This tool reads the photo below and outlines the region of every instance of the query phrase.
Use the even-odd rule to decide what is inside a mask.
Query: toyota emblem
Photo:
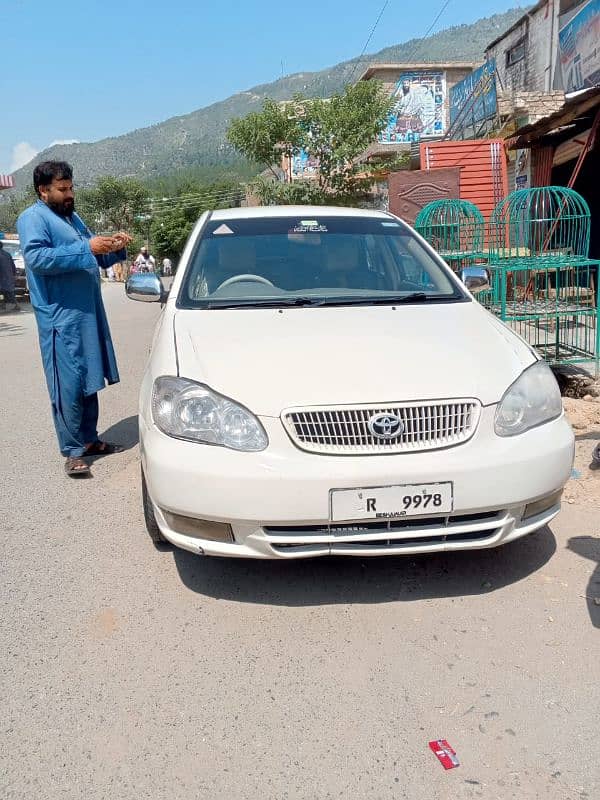
[[[401,419],[396,414],[390,413],[379,413],[370,418],[367,425],[370,432],[373,436],[379,439],[391,439],[396,437],[403,433],[404,429],[404,425]]]

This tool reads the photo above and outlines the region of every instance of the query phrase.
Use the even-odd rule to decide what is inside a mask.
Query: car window
[[[13,259],[16,258],[21,257],[22,255],[19,244],[3,240],[2,239],[3,248]]]
[[[418,294],[418,300],[463,300],[467,298],[459,283],[450,277],[435,257],[428,252],[408,226],[390,217],[297,217],[245,218],[222,221],[212,220],[205,227],[185,274],[178,302],[182,307],[217,307],[272,304],[346,304],[400,298]]]

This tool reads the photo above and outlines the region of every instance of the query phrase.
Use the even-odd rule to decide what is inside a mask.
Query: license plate
[[[330,491],[330,518],[332,522],[371,519],[379,519],[384,520],[414,516],[426,516],[451,513],[453,509],[453,482],[443,482],[441,483],[404,485],[351,489],[334,489]]]

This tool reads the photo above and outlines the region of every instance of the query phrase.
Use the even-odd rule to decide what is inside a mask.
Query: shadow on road
[[[16,325],[9,322],[0,321],[0,337],[17,336],[22,335],[25,329],[22,325]]]
[[[580,556],[595,562],[596,568],[590,578],[585,595],[589,614],[592,623],[596,628],[600,628],[600,605],[596,605],[595,599],[600,598],[600,538],[591,536],[570,537],[567,546],[568,549]]]
[[[545,565],[556,551],[556,539],[548,527],[523,539],[496,549],[423,556],[360,558],[323,558],[289,561],[261,561],[202,557],[177,549],[173,551],[175,563],[184,584],[193,591],[216,598],[248,603],[289,606],[305,606],[342,603],[380,603],[485,594],[524,579]]]
[[[139,440],[138,419],[138,415],[133,415],[122,420],[105,430],[100,436],[101,439],[108,442],[121,445],[127,450],[136,446]]]

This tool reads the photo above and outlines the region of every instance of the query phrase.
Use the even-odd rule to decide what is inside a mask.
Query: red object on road
[[[454,750],[444,738],[439,740],[434,740],[429,742],[429,746],[436,756],[446,771],[459,766],[459,761]]]

